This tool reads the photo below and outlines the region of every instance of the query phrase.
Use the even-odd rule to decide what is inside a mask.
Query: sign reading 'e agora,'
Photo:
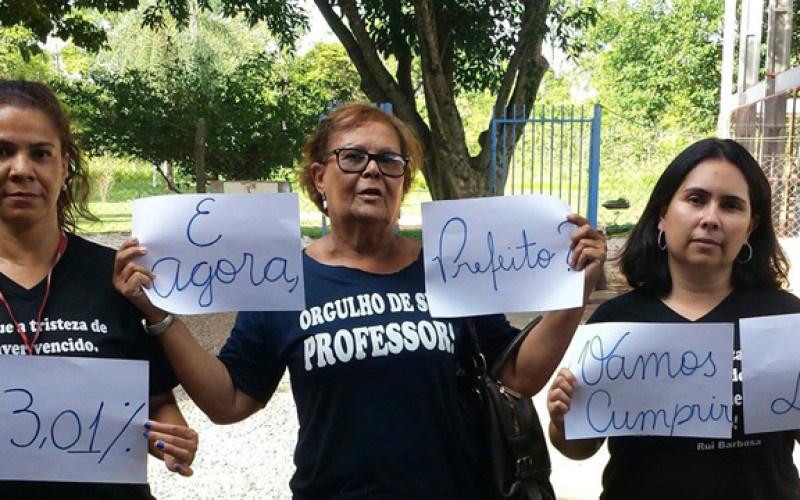
[[[137,261],[156,275],[151,288],[144,290],[153,304],[172,313],[191,314],[246,310],[254,311],[301,310],[305,305],[298,200],[296,193],[253,194],[169,195],[134,200],[132,232],[149,252]]]

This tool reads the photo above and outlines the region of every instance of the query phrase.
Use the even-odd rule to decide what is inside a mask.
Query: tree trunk
[[[423,144],[425,158],[422,170],[433,200],[491,196],[491,137],[489,132],[492,116],[501,114],[503,109],[525,106],[530,114],[542,76],[549,67],[541,52],[542,42],[547,29],[545,24],[550,0],[522,0],[524,11],[514,54],[509,60],[498,93],[494,110],[490,111],[487,127],[479,139],[481,150],[475,158],[469,155],[460,114],[456,106],[452,68],[452,51],[447,37],[454,27],[448,25],[438,0],[412,0],[419,51],[411,51],[407,46],[398,48],[401,62],[394,77],[386,68],[367,31],[355,0],[339,0],[340,16],[328,0],[315,0],[316,5],[347,51],[361,78],[361,88],[372,102],[391,102],[396,115],[414,130]],[[424,120],[416,107],[416,97],[409,83],[412,66],[405,58],[413,52],[419,53],[427,115]],[[496,152],[508,158],[521,134],[506,141],[506,150]],[[496,144],[503,145],[501,138]]]
[[[198,118],[195,140],[195,155],[196,163],[195,167],[196,171],[196,193],[206,193],[206,181],[205,156],[205,139],[206,131],[204,118]]]

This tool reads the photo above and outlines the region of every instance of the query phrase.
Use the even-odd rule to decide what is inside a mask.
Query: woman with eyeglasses
[[[422,159],[421,147],[410,129],[397,118],[367,104],[350,104],[336,110],[323,120],[304,148],[307,166],[300,172],[300,184],[331,222],[332,231],[306,247],[303,257],[307,309],[299,312],[240,312],[230,337],[217,358],[206,353],[178,320],[160,338],[184,387],[201,409],[216,423],[238,422],[262,408],[273,394],[285,370],[289,370],[300,423],[291,488],[296,499],[487,499],[481,480],[487,465],[479,460],[478,438],[457,400],[457,355],[463,343],[464,321],[432,318],[427,310],[421,244],[393,232],[403,198]],[[504,352],[509,354],[501,378],[510,388],[531,396],[542,388],[557,365],[580,320],[583,308],[547,313],[525,339],[501,314],[475,318],[482,349],[490,364]],[[606,251],[604,239],[582,217],[570,216],[579,227],[572,233],[573,268],[586,270],[586,296],[599,278]],[[149,285],[152,275],[130,261],[144,251],[132,241],[119,250],[117,286],[141,307],[151,322],[160,322],[167,314],[152,307],[140,289]]]

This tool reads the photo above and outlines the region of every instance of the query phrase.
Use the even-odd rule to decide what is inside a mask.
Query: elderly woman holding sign
[[[659,178],[643,213],[622,251],[620,267],[634,290],[600,305],[588,322],[706,323],[734,323],[733,439],[704,439],[680,437],[608,437],[610,457],[603,476],[603,499],[774,499],[798,499],[798,473],[791,459],[797,432],[779,432],[745,435],[743,430],[741,359],[737,319],[800,312],[800,299],[780,289],[785,285],[788,266],[776,238],[771,215],[771,189],[760,167],[747,150],[734,141],[710,138],[695,143],[678,155]],[[571,459],[585,459],[596,453],[605,439],[565,440],[564,417],[569,409],[577,379],[568,369],[561,369],[549,392],[550,436],[554,446]]]
[[[205,352],[182,323],[152,306],[140,288],[150,285],[153,275],[131,260],[147,251],[132,241],[119,249],[117,287],[143,310],[150,322],[171,324],[159,338],[190,397],[217,423],[238,422],[264,407],[288,367],[301,425],[295,457],[297,468],[291,486],[296,498],[357,499],[391,498],[438,499],[485,499],[476,438],[456,397],[457,354],[464,343],[464,321],[431,318],[426,300],[421,244],[394,233],[401,202],[422,159],[419,143],[407,126],[395,117],[369,105],[353,104],[340,108],[324,119],[305,146],[306,167],[300,174],[300,182],[322,212],[330,216],[332,232],[309,245],[303,254],[306,308],[299,312],[241,312],[218,358]],[[510,355],[502,373],[503,383],[528,396],[540,390],[553,372],[581,319],[583,307],[548,313]],[[578,227],[571,235],[572,268],[585,271],[586,297],[599,279],[606,252],[604,238],[581,217],[569,216]],[[490,363],[510,346],[519,332],[501,315],[475,318],[482,349]],[[432,332],[445,332],[442,342],[422,342]]]
[[[0,80],[0,303],[0,346],[3,354],[92,358],[116,358],[149,361],[149,400],[150,420],[142,430],[148,439],[153,455],[163,460],[170,470],[189,476],[198,440],[196,432],[187,428],[171,390],[177,383],[158,342],[145,336],[141,313],[113,288],[110,278],[115,252],[72,234],[79,216],[87,217],[88,177],[59,101],[45,85],[33,82]],[[29,452],[21,462],[38,462],[37,471],[23,474],[4,465],[0,478],[22,478],[26,481],[0,481],[0,499],[68,498],[73,499],[152,499],[147,484],[115,484],[80,482],[44,482],[36,479],[59,477],[56,471],[65,467],[47,467],[30,457],[42,457],[47,453],[61,453],[64,463],[82,456],[97,464],[100,451],[112,449],[99,439],[114,422],[109,422],[110,403],[91,416],[75,410],[77,402],[67,395],[48,393],[26,387],[0,386],[5,414],[0,415],[4,435],[0,453],[7,458]],[[44,414],[44,401],[63,400],[62,414]],[[85,393],[87,399],[95,393],[83,382],[74,382],[75,393]],[[31,379],[43,360],[30,359],[30,373],[21,375],[24,380]],[[3,447],[13,445],[14,455]],[[18,436],[12,430],[24,428]]]

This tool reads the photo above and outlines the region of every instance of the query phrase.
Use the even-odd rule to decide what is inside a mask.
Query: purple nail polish
[[[149,431],[145,431],[144,430],[143,435],[145,438],[149,438],[150,435]]]
[[[179,464],[175,466],[175,471],[179,473],[183,471],[183,469],[182,465]]]
[[[149,428],[150,430],[152,425],[151,422],[147,421],[146,423],[145,421],[144,427],[149,430]]]
[[[165,443],[161,441],[157,441],[155,445],[159,450],[163,450],[165,447]]]

